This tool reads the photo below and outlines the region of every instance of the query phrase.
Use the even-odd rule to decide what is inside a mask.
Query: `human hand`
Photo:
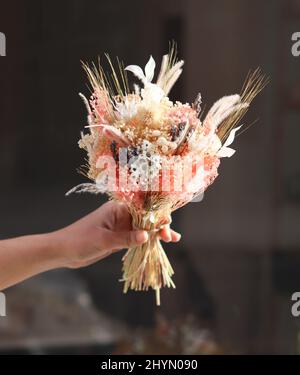
[[[89,265],[94,263],[121,249],[140,245],[147,241],[148,237],[148,232],[141,230],[133,230],[130,216],[125,205],[111,201],[104,204],[93,212],[67,227],[55,232],[51,234],[58,246],[61,250],[63,266],[70,268],[77,268]],[[170,224],[165,224],[159,233],[160,238],[166,242],[179,242],[181,235],[170,228]]]

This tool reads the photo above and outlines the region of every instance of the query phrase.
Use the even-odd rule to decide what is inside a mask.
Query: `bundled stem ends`
[[[160,306],[160,289],[165,286],[175,288],[175,284],[172,280],[172,275],[175,273],[161,244],[159,237],[159,228],[156,223],[158,218],[162,216],[161,213],[156,213],[150,212],[145,215],[139,213],[133,212],[132,217],[133,221],[133,225],[135,228],[148,231],[148,238],[147,242],[137,247],[129,248],[124,257],[123,258],[123,268],[124,294],[130,289],[137,291],[148,290],[150,286],[156,293],[156,304]]]

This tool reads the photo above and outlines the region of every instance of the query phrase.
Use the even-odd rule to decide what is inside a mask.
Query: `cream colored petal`
[[[155,61],[151,55],[150,58],[145,67],[145,72],[146,80],[149,82],[151,82],[154,76],[154,72],[156,64],[155,65]]]

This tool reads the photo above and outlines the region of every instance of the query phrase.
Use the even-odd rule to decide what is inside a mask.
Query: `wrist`
[[[67,259],[65,252],[66,244],[60,230],[58,230],[53,232],[42,234],[44,243],[46,244],[46,248],[44,249],[45,255],[45,259],[49,269],[61,268],[65,266]]]

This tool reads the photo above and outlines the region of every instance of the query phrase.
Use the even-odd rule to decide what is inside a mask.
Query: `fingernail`
[[[181,238],[181,234],[177,232],[175,232],[176,238],[175,242],[179,242]]]
[[[148,233],[145,231],[136,231],[135,236],[136,241],[137,243],[141,243],[141,244],[146,242],[148,238]]]
[[[172,238],[171,239],[171,235],[167,235],[169,236],[166,236],[165,242],[168,242],[166,243],[171,242]]]

